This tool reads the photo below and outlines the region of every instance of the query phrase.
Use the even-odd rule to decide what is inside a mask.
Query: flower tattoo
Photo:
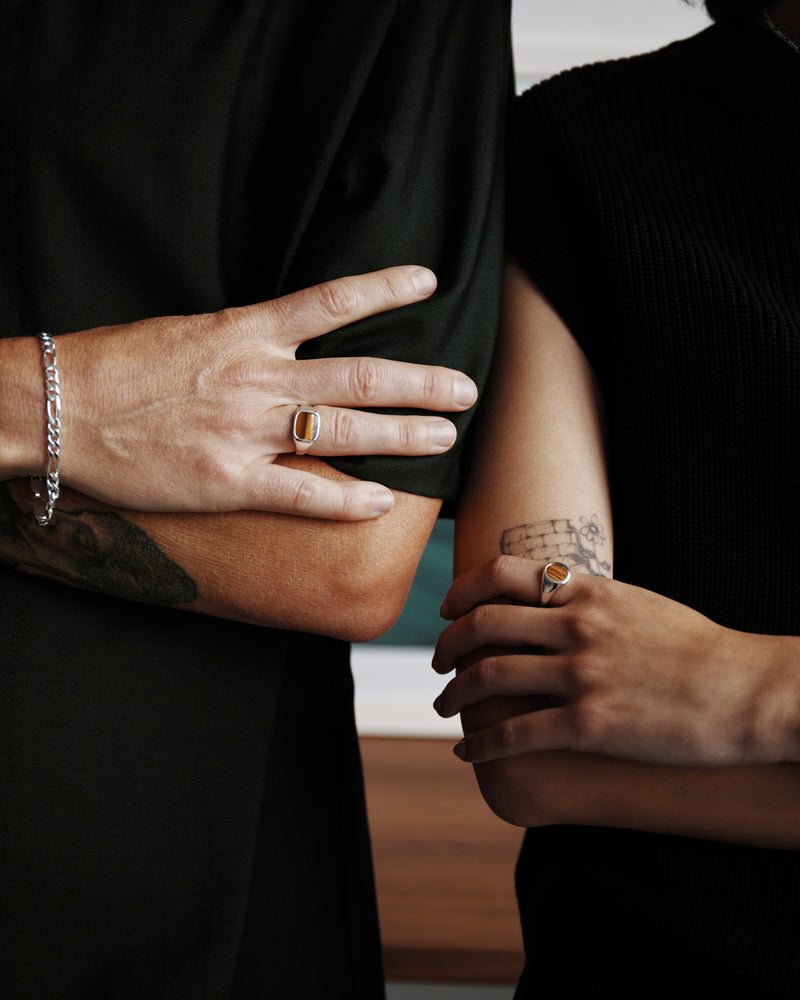
[[[589,542],[596,544],[604,544],[606,540],[605,532],[602,526],[599,522],[597,515],[593,515],[591,519],[583,516],[580,518],[581,522],[580,534]]]

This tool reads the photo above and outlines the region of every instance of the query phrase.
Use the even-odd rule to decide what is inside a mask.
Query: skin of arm
[[[311,400],[319,408],[321,425],[314,455],[439,454],[455,442],[455,427],[442,417],[367,414],[350,407],[397,406],[460,411],[471,407],[477,391],[469,378],[453,370],[360,357],[296,360],[296,350],[305,342],[378,313],[419,302],[431,296],[437,283],[430,269],[410,266],[336,279],[268,302],[201,315],[161,317],[55,337],[61,399],[61,483],[105,503],[129,509],[168,511],[262,510],[348,520],[376,517],[392,505],[388,488],[351,479],[330,481],[274,462],[278,455],[294,449],[291,439],[292,418],[298,406]],[[45,463],[42,358],[34,338],[0,339],[0,480],[41,473]]]
[[[751,736],[772,730],[796,753],[798,710],[777,709],[776,702],[797,706],[797,638],[749,636],[724,629],[665,598],[595,576],[564,588],[547,609],[526,606],[537,592],[544,559],[557,559],[594,574],[611,559],[610,515],[597,396],[588,363],[559,317],[514,264],[507,272],[503,329],[476,443],[478,455],[457,520],[456,572],[462,574],[443,609],[449,618],[470,610],[445,632],[437,650],[435,668],[446,672],[460,660],[461,675],[436,703],[443,715],[466,705],[461,717],[467,736],[496,728],[492,752],[503,755],[488,761],[477,752],[476,775],[487,803],[505,820],[523,826],[558,824],[605,825],[782,848],[800,848],[800,769],[796,765],[692,767],[663,765],[559,749],[520,753],[532,745],[525,721],[536,717],[577,721],[549,733],[549,746],[609,752],[603,742],[614,735],[613,712],[592,705],[585,692],[603,688],[591,679],[602,675],[606,661],[592,652],[610,650],[608,664],[624,635],[627,654],[652,660],[656,642],[665,662],[681,654],[690,657],[692,675],[715,656],[739,678],[745,675],[740,663],[754,667],[766,694],[766,707],[752,708]],[[558,657],[559,670],[570,679],[542,685],[540,676],[526,686],[507,679],[518,674],[520,665],[544,660],[542,645],[567,651]],[[620,627],[613,597],[643,624],[641,636]],[[548,525],[573,528],[572,552],[568,538],[547,539]],[[752,695],[752,686],[727,688],[737,705]],[[536,559],[526,581],[513,554]],[[462,680],[477,667],[484,676],[465,693]],[[688,693],[675,690],[675,717],[688,705]],[[645,756],[646,732],[626,756]],[[775,740],[763,739],[770,747],[763,759],[777,761]],[[553,705],[582,705],[572,716]],[[569,686],[574,680],[580,695],[570,700]],[[722,704],[725,711],[737,719],[736,708]],[[497,558],[498,544],[508,555]],[[580,551],[591,547],[592,560]]]
[[[367,641],[387,631],[401,611],[418,561],[439,509],[440,501],[395,491],[393,509],[382,518],[356,522],[342,522],[252,511],[177,514],[118,510],[71,490],[63,490],[52,524],[44,529],[33,520],[29,510],[30,486],[26,479],[0,484],[0,561],[15,568],[73,586],[136,601],[175,607],[264,626],[311,631],[351,641]],[[289,456],[278,460],[300,470],[335,480],[347,478],[316,458]]]
[[[363,317],[428,297],[436,284],[428,269],[400,267],[326,283],[270,303],[203,316],[165,318],[56,337],[62,389],[62,488],[53,522],[44,528],[32,519],[29,474],[44,468],[41,356],[34,337],[0,341],[0,478],[0,563],[70,585],[131,600],[176,607],[267,626],[309,630],[353,641],[374,638],[390,627],[402,608],[418,560],[439,508],[439,501],[396,492],[343,475],[315,457],[288,455],[292,414],[301,400],[312,399],[321,413],[320,439],[313,445],[316,454],[425,454],[446,451],[456,437],[451,422],[437,417],[380,415],[342,407],[365,405],[405,405],[460,410],[472,404],[476,387],[465,375],[439,368],[356,357],[297,361],[293,353],[302,341]]]

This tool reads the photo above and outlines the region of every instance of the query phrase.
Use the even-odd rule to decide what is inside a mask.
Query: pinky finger
[[[253,495],[247,504],[247,508],[292,515],[341,521],[361,521],[376,518],[389,511],[395,502],[392,491],[380,484],[349,479],[345,480],[331,479],[310,472],[271,463],[265,480],[261,487],[256,487]]]

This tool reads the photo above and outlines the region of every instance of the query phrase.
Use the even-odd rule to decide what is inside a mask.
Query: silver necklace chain
[[[774,22],[767,8],[763,8],[763,15],[766,25],[775,35],[781,39],[796,52],[800,53],[800,46],[785,34]]]

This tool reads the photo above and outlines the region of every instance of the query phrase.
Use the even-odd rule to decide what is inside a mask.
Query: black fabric
[[[55,334],[161,314],[197,312],[268,299],[325,279],[401,263],[430,265],[440,278],[435,298],[395,314],[384,314],[305,345],[303,356],[366,354],[460,366],[482,383],[489,363],[495,323],[500,232],[497,173],[508,66],[508,4],[353,0],[346,4],[244,0],[227,5],[204,0],[185,13],[177,0],[156,5],[41,2],[6,5],[4,36],[18,52],[1,98],[7,142],[1,155],[14,184],[6,193],[8,278],[0,305],[0,328],[5,336],[46,329]],[[447,455],[423,460],[382,456],[338,460],[340,469],[423,495],[453,497],[461,445]],[[462,442],[471,414],[455,416]]]
[[[761,633],[800,634],[795,587],[800,536],[791,470],[796,460],[800,366],[800,198],[800,130],[790,102],[800,91],[800,57],[783,42],[750,22],[733,20],[649,55],[572,71],[531,90],[516,103],[511,131],[509,228],[512,251],[568,323],[599,375],[607,408],[617,577],[684,602],[726,626]],[[517,876],[529,965],[518,996],[548,995],[548,988],[608,984],[617,996],[709,986],[758,985],[757,996],[796,996],[800,978],[800,855],[620,831],[555,828],[528,832]],[[769,575],[752,572],[767,559]]]
[[[501,241],[499,144],[508,86],[508,4],[466,0],[325,3],[308,0],[54,2],[9,0],[0,8],[0,123],[0,289],[0,335],[68,331],[166,313],[192,313],[269,298],[333,276],[411,262],[435,268],[440,288],[433,300],[323,338],[306,348],[307,354],[367,354],[458,366],[483,382],[495,326]],[[0,568],[0,995],[11,1000],[299,997],[359,1000],[384,994],[346,646],[318,637],[282,633],[83,593]],[[456,491],[458,455],[431,460],[372,458],[336,462],[343,470],[428,496],[449,496]]]

